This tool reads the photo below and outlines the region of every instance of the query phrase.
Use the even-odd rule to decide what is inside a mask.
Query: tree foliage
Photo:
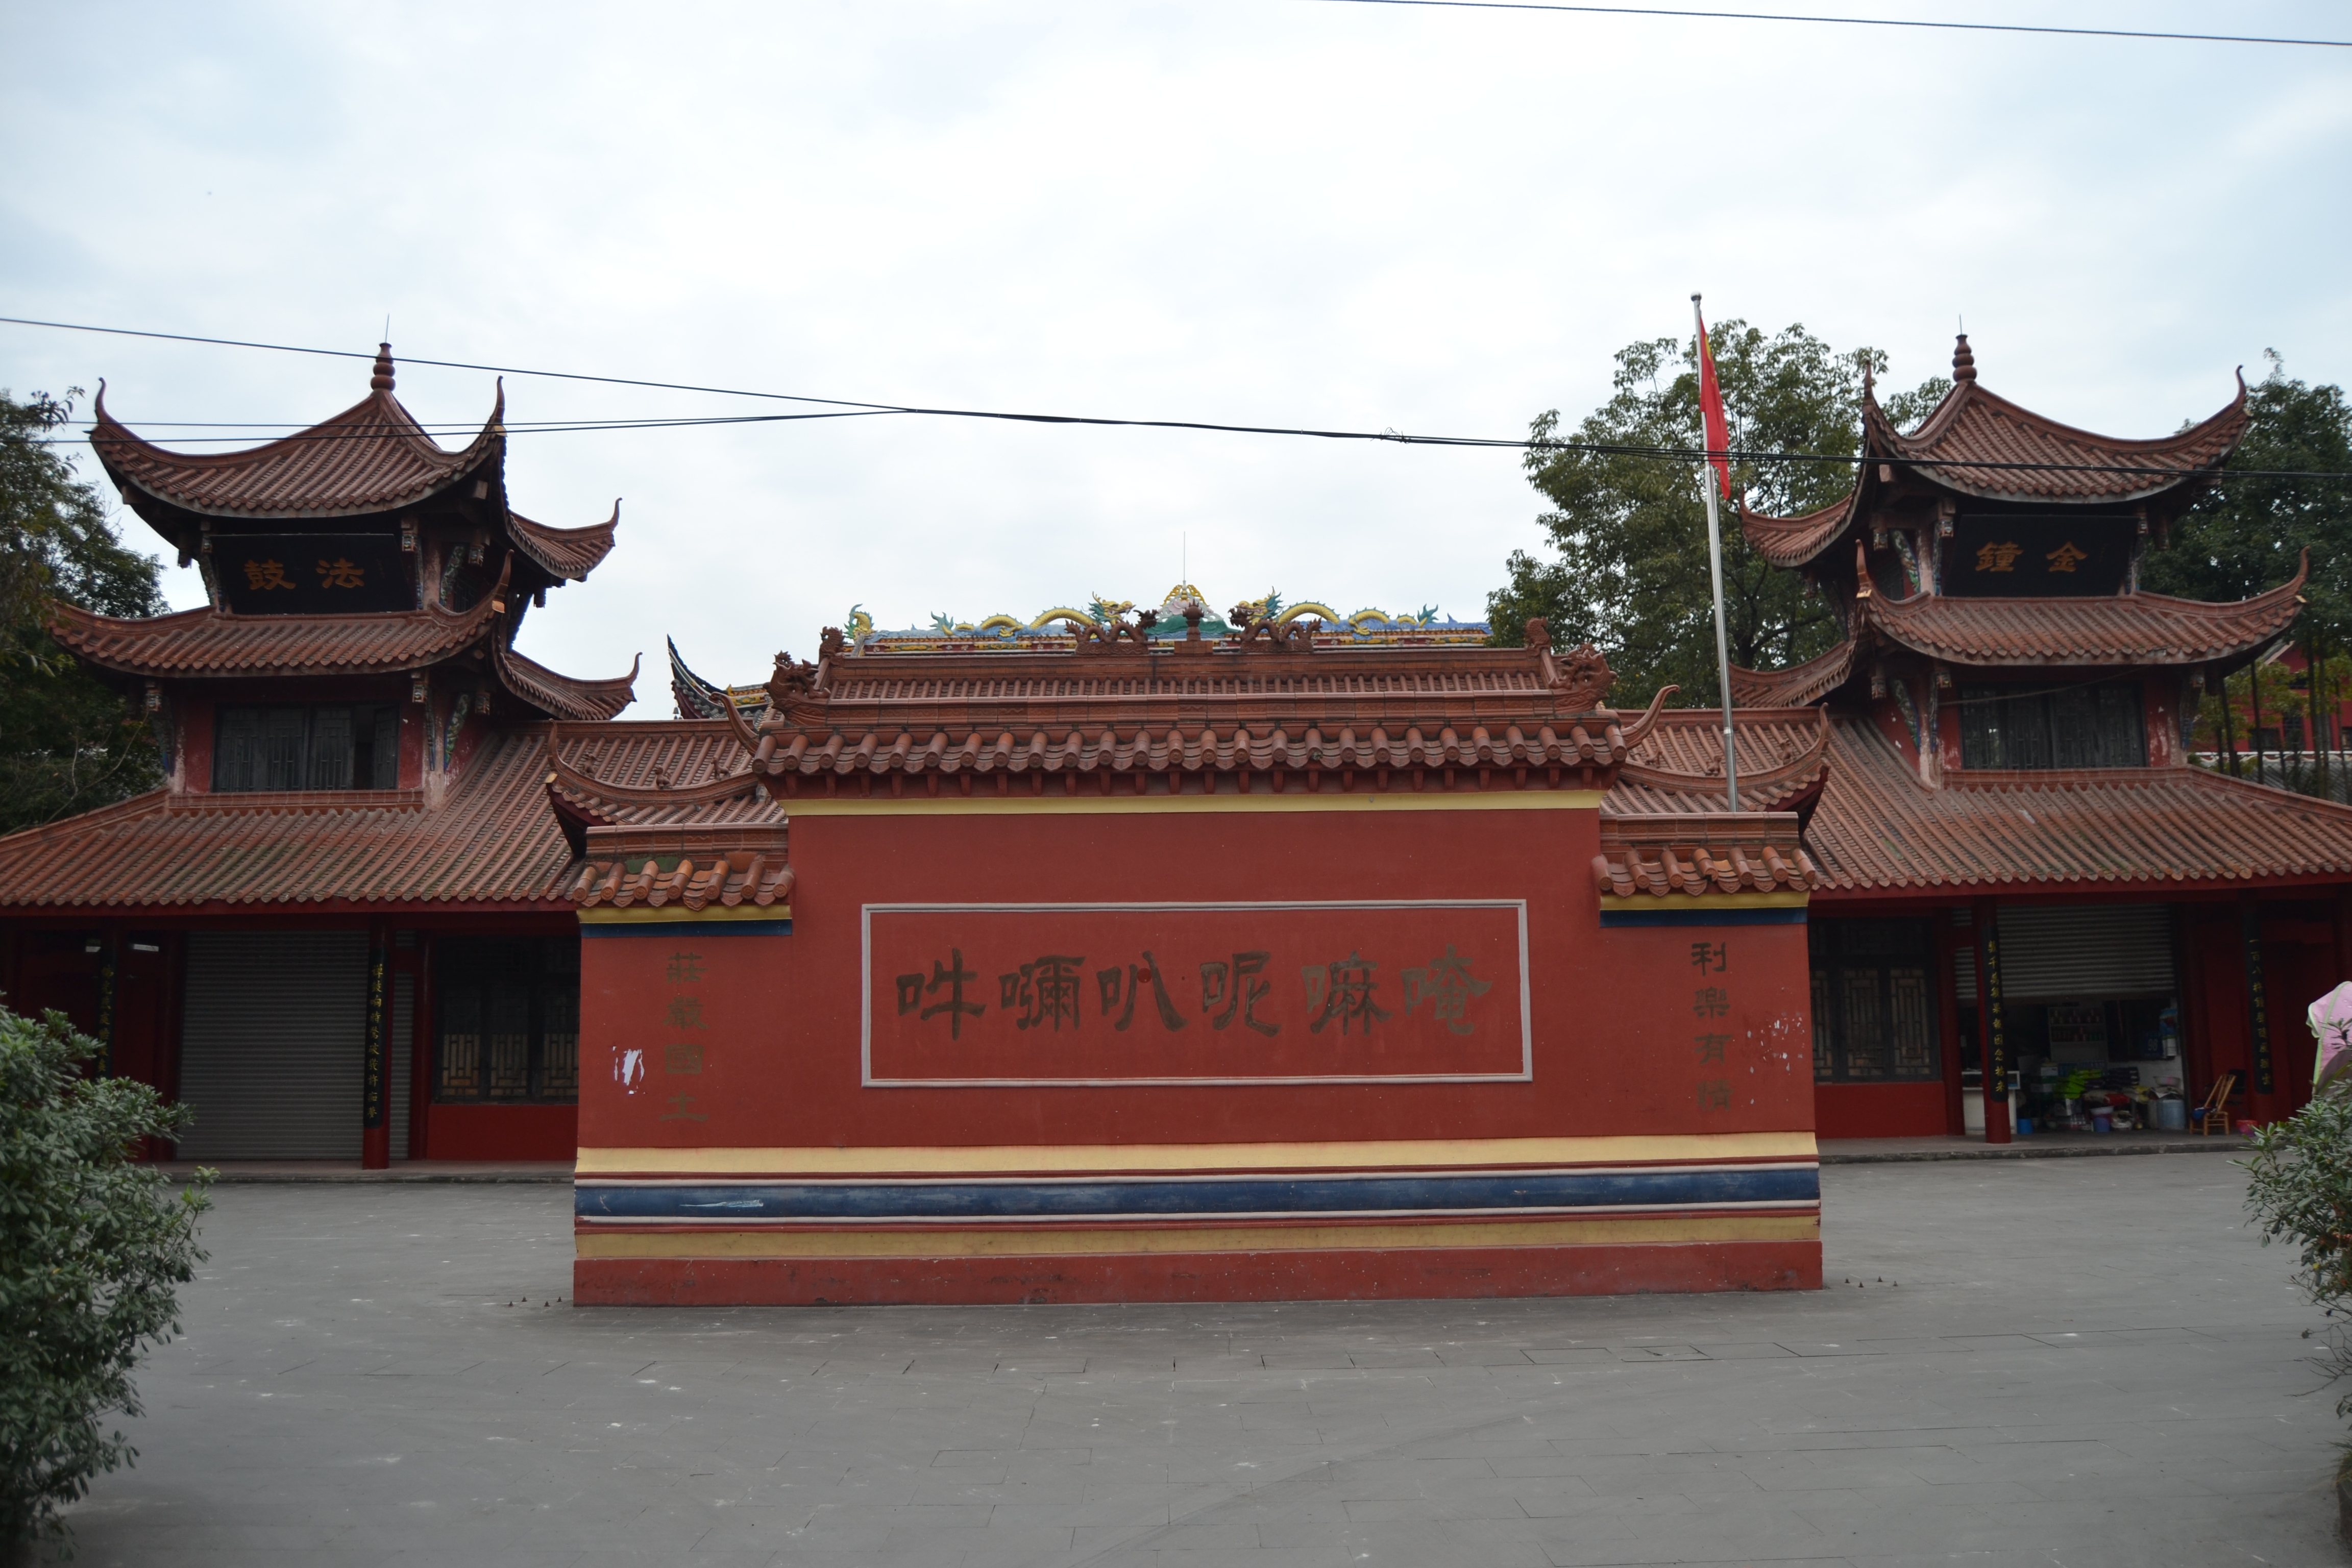
[[[2326,1316],[2325,1350],[2315,1363],[2333,1380],[2352,1373],[2352,1097],[2340,1089],[2323,1093],[2289,1119],[2256,1129],[2253,1154],[2241,1163],[2249,1173],[2247,1202],[2265,1246],[2277,1242],[2296,1249],[2296,1282]],[[2352,1394],[2338,1400],[2338,1415],[2352,1414]]]
[[[2169,548],[2149,555],[2141,580],[2148,590],[2215,602],[2245,598],[2289,580],[2304,550],[2311,553],[2311,572],[2292,637],[2303,655],[2301,672],[2266,666],[2258,688],[2246,671],[2231,678],[2231,708],[2225,717],[2219,693],[2208,693],[2201,705],[2200,742],[2224,752],[2223,767],[2243,772],[2235,752],[2254,747],[2251,728],[2254,701],[2261,700],[2266,728],[2284,727],[2314,744],[2345,692],[2345,654],[2352,643],[2352,481],[2337,479],[2265,477],[2263,472],[2352,473],[2352,406],[2340,387],[2288,378],[2279,353],[2266,350],[2269,372],[2249,393],[2247,431],[2218,485],[2202,496],[2174,526]],[[2252,763],[2263,779],[2320,795],[2343,794],[2326,752],[2315,748],[2310,758],[2293,758],[2275,777],[2267,763]]]
[[[135,1458],[135,1451],[106,1418],[141,1413],[131,1373],[144,1347],[165,1338],[178,1324],[175,1285],[187,1281],[203,1256],[194,1239],[209,1172],[174,1196],[161,1171],[131,1159],[141,1139],[170,1136],[190,1121],[185,1108],[167,1106],[152,1088],[128,1079],[83,1077],[80,1068],[99,1047],[53,1010],[37,1021],[0,1008],[0,1543],[19,1545],[37,1534],[62,1536],[58,1507],[84,1496],[93,1477]]]
[[[154,786],[161,778],[153,739],[131,703],[59,649],[47,633],[47,606],[53,596],[103,614],[128,616],[156,615],[164,609],[155,560],[128,548],[113,526],[99,496],[53,444],[69,419],[77,388],[59,399],[38,392],[21,401],[0,390],[0,831],[12,831],[96,807]]]
[[[2320,630],[2335,647],[2352,637],[2352,488],[2343,479],[2246,477],[2227,479],[2202,496],[2173,527],[2168,548],[2151,552],[2142,570],[2143,588],[2211,602],[2251,597],[2292,577],[2301,551],[2311,550],[2312,571],[2301,627]],[[2336,384],[2313,385],[2286,376],[2280,354],[2267,350],[2268,374],[2249,391],[2247,434],[2223,470],[2352,472],[2352,405]]]
[[[1633,342],[1617,353],[1612,397],[1564,438],[1556,409],[1533,420],[1526,472],[1554,509],[1538,518],[1556,552],[1548,558],[1517,551],[1507,563],[1508,582],[1487,601],[1496,644],[1517,645],[1528,617],[1546,616],[1556,645],[1592,641],[1607,653],[1619,677],[1614,701],[1645,700],[1661,685],[1675,683],[1694,704],[1718,700],[1705,508],[1693,461],[1628,453],[1546,450],[1539,443],[1565,439],[1594,446],[1694,448],[1701,445],[1696,340],[1658,339]],[[1796,323],[1772,337],[1736,319],[1718,323],[1710,335],[1735,448],[1850,458],[1859,451],[1863,375],[1884,374],[1887,356],[1871,347],[1841,353]],[[1727,637],[1733,661],[1748,668],[1776,668],[1825,652],[1843,634],[1832,613],[1807,595],[1796,574],[1772,567],[1748,545],[1727,507],[1723,520]],[[1733,480],[1752,510],[1784,516],[1829,505],[1851,489],[1855,475],[1850,461],[1734,462]],[[1950,386],[1938,376],[1884,405],[1900,425],[1924,417]]]

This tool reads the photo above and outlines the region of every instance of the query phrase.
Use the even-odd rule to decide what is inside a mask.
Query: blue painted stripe
[[[1180,1215],[1263,1214],[1330,1215],[1410,1211],[1491,1210],[1817,1203],[1818,1169],[1807,1164],[1791,1168],[1730,1167],[1677,1171],[1549,1172],[1380,1176],[1230,1178],[1177,1181],[1129,1178],[1062,1181],[780,1183],[674,1185],[580,1185],[575,1190],[575,1214],[587,1218],[652,1220],[826,1220],[1163,1217]]]
[[[1672,926],[1675,927],[1798,925],[1805,924],[1808,911],[1801,907],[1780,909],[1755,909],[1671,910],[1601,910],[1601,922],[1603,928]]]
[[[658,937],[676,940],[684,929],[690,928],[697,936],[791,935],[793,923],[789,920],[763,921],[716,921],[696,918],[689,912],[682,911],[676,921],[583,922],[581,927],[583,938]]]

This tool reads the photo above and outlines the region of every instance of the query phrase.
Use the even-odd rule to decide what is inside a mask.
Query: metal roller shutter
[[[1999,910],[2003,1000],[2017,1003],[2171,996],[2176,991],[2170,907],[2151,904],[2006,908]],[[1974,1000],[1973,954],[1961,1000]]]
[[[361,1150],[368,946],[364,932],[194,932],[189,941],[181,1071],[181,1099],[196,1111],[196,1122],[177,1145],[180,1157],[194,1159],[358,1159]]]

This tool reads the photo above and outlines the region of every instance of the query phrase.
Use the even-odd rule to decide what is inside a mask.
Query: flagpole
[[[1710,462],[1703,460],[1699,474],[1706,509],[1710,565],[1723,728],[1723,750],[1729,811],[1738,812],[1739,806],[1722,568],[1722,551],[1716,478]],[[1703,316],[1700,308],[1701,294],[1695,292],[1691,297],[1700,354],[1705,355]],[[1703,449],[1707,445],[1704,411],[1701,422]]]

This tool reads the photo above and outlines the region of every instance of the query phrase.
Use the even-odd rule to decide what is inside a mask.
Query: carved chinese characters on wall
[[[877,906],[867,909],[866,1075],[868,1083],[1516,1079],[1528,1074],[1522,908],[1516,901],[1400,905]]]

